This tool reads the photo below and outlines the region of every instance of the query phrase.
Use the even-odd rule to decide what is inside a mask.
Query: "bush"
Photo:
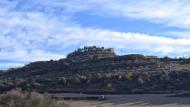
[[[36,93],[38,92],[26,92],[24,93],[20,90],[14,90],[7,92],[8,93],[2,95],[0,99],[0,107],[70,107],[68,106],[62,102],[63,103],[58,103],[58,102],[47,95]]]

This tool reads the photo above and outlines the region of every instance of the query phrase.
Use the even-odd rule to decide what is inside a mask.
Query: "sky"
[[[54,59],[55,60],[66,57],[68,53],[73,51],[78,48],[85,46],[90,46],[94,45],[102,47],[103,46],[107,48],[114,48],[116,53],[119,55],[130,54],[138,54],[162,56],[177,57],[183,56],[188,57],[190,56],[190,0],[0,0],[0,69],[6,69],[14,67],[20,67],[31,62]]]

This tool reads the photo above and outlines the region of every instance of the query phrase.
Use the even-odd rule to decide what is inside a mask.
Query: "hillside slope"
[[[48,61],[44,61],[34,62],[27,65],[21,68],[11,69],[5,72],[0,74],[0,91],[6,91],[16,87],[20,87],[24,90],[35,90],[39,91],[60,92],[89,92],[100,93],[104,92],[117,93],[145,92],[160,91],[190,91],[190,59],[178,58],[180,59],[174,59],[166,57],[164,58],[158,58],[154,56],[146,56],[135,54],[120,56],[116,55],[112,49],[108,49],[93,47],[84,47],[86,48],[79,49],[70,54],[69,54],[67,58],[54,61],[52,60]]]

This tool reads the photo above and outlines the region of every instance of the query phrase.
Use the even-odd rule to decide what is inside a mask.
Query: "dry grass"
[[[22,91],[18,90],[12,90],[1,96],[0,101],[0,107],[69,107],[69,106],[62,102],[63,103],[58,103],[58,102],[47,95],[40,94],[36,92],[29,92],[23,93]]]

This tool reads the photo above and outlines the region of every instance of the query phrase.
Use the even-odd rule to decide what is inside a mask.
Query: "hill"
[[[54,61],[52,60],[48,61],[44,61],[34,62],[27,65],[21,68],[10,69],[0,74],[0,91],[2,92],[7,91],[14,88],[21,88],[24,90],[35,90],[45,92],[79,92],[102,93],[130,93],[145,92],[176,91],[190,91],[190,59],[184,58],[168,58],[170,57],[159,58],[155,56],[146,56],[137,54],[133,54],[120,56],[116,55],[112,48],[108,49],[92,46],[94,47],[88,47],[80,48],[72,53],[68,54],[67,58],[62,59]]]

